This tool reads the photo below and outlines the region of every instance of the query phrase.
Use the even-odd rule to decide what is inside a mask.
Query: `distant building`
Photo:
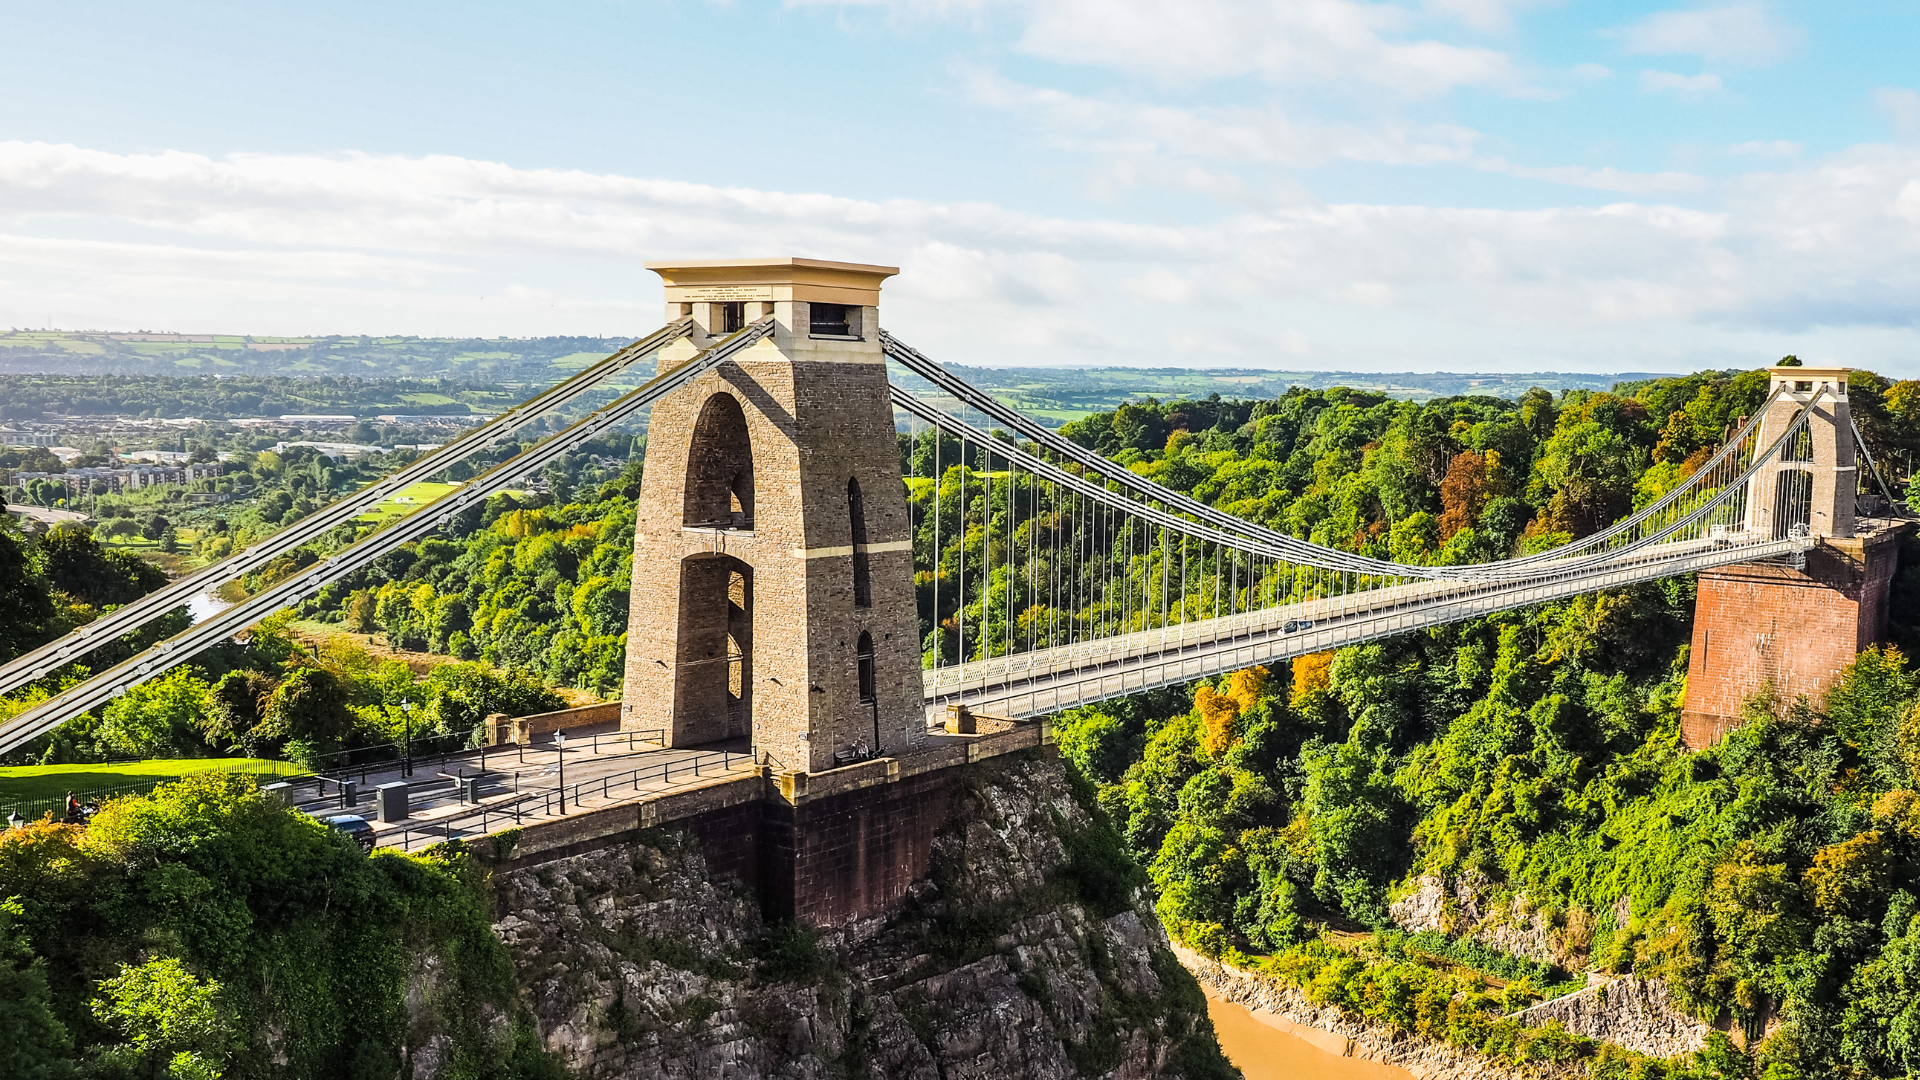
[[[476,426],[493,420],[496,414],[383,414],[373,418],[384,424],[388,424],[421,427],[437,427],[460,428]]]
[[[60,440],[56,433],[46,433],[0,429],[0,444],[16,447],[52,447]]]
[[[296,424],[308,426],[348,426],[357,422],[358,418],[353,415],[325,414],[283,414],[277,419],[283,423]]]
[[[75,496],[86,494],[95,481],[104,482],[113,493],[132,491],[167,484],[184,484],[221,475],[222,467],[214,462],[177,465],[136,465],[117,468],[109,467],[80,467],[58,473],[31,471],[17,471],[12,474],[12,482],[18,486],[34,480],[42,480],[63,484]]]
[[[276,443],[273,449],[277,454],[294,447],[310,448],[329,458],[353,460],[385,452],[382,447],[372,445],[310,441],[303,440],[299,441]]]

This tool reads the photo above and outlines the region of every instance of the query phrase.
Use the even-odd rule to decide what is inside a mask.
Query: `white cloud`
[[[1910,138],[1920,134],[1920,92],[1911,89],[1897,88],[1879,88],[1874,92],[1873,99],[1876,107],[1888,117],[1896,133],[1900,136]]]
[[[1744,156],[1778,158],[1794,158],[1800,156],[1803,151],[1803,145],[1799,142],[1784,140],[1747,141],[1728,147],[1728,153],[1738,156]]]
[[[1891,347],[1913,352],[1920,280],[1920,147],[1864,147],[1789,173],[1756,173],[1732,183],[1719,210],[1637,203],[1510,210],[1327,203],[1276,205],[1187,226],[1028,214],[984,204],[864,200],[557,170],[532,170],[463,158],[368,155],[123,155],[66,146],[7,141],[0,153],[0,323],[39,324],[52,307],[67,324],[189,327],[234,332],[638,332],[657,322],[659,287],[638,265],[648,258],[776,252],[893,263],[904,271],[887,289],[888,323],[941,357],[967,362],[1282,362],[1288,347],[1278,326],[1313,344],[1315,363],[1340,368],[1440,365],[1537,369],[1556,363],[1617,368],[1629,352],[1638,367],[1676,356],[1676,341],[1766,340],[1820,326],[1889,328]],[[1615,182],[1603,172],[1561,181]]]
[[[1163,153],[1222,161],[1306,168],[1343,160],[1398,165],[1456,162],[1470,159],[1477,132],[1453,124],[1410,125],[1388,119],[1372,125],[1299,123],[1278,108],[1260,109],[1242,107],[1199,110],[1082,96],[1055,89],[1021,86],[991,73],[975,71],[965,77],[967,92],[975,102],[1012,110],[1036,121],[1066,144],[1116,155]]]
[[[1161,0],[787,0],[793,6],[880,8],[896,19],[956,19],[981,24],[994,13],[1004,13],[1020,24],[1016,47],[1027,54],[1063,62],[1112,68],[1176,85],[1252,76],[1277,84],[1338,85],[1368,88],[1410,98],[1431,96],[1464,86],[1486,86],[1521,95],[1537,94],[1503,51],[1477,46],[1464,46],[1420,35],[1421,13],[1398,4],[1360,0],[1186,0],[1174,5]],[[1430,9],[1483,29],[1505,25],[1507,10],[1532,0],[1430,0]]]
[[[1013,111],[1038,122],[1063,145],[1107,156],[1103,182],[1118,187],[1144,184],[1204,194],[1235,205],[1279,205],[1314,201],[1293,187],[1261,192],[1236,174],[1169,160],[1180,158],[1303,169],[1344,161],[1400,166],[1459,164],[1517,177],[1592,189],[1639,194],[1700,190],[1706,182],[1682,172],[1636,173],[1610,168],[1528,166],[1475,154],[1480,133],[1453,124],[1410,125],[1388,118],[1368,127],[1352,124],[1300,125],[1276,108],[1193,110],[1081,96],[1058,90],[1020,86],[990,73],[973,72],[966,81],[972,100]]]
[[[1697,55],[1711,61],[1725,61],[1748,64],[1765,64],[1782,58],[1801,42],[1801,31],[1778,23],[1765,3],[1747,2],[1709,8],[1675,10],[1656,13],[1610,34],[1619,38],[1628,53],[1643,55]]]
[[[1639,195],[1697,191],[1707,187],[1706,181],[1697,175],[1679,172],[1633,173],[1608,167],[1552,166],[1542,167],[1517,165],[1499,157],[1476,159],[1475,166],[1484,170],[1527,179],[1539,180],[1571,186]]]
[[[1641,73],[1641,86],[1643,91],[1649,93],[1673,93],[1681,97],[1696,98],[1723,91],[1724,87],[1720,76],[1710,73],[1691,76],[1656,70],[1648,70]]]
[[[1414,98],[1473,84],[1520,89],[1524,83],[1505,54],[1492,49],[1459,46],[1403,33],[1412,27],[1411,12],[1393,5],[1342,0],[1268,0],[1251,4],[1226,0],[1191,0],[1171,6],[1157,0],[1036,0],[1020,45],[1033,54],[1057,60],[1114,67],[1172,82],[1189,82],[1250,75],[1281,83],[1364,83]]]
[[[1514,9],[1539,5],[1543,0],[1424,0],[1423,8],[1430,12],[1454,17],[1470,27],[1484,31],[1505,31],[1511,28]]]

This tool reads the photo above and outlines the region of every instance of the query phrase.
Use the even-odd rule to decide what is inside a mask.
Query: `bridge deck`
[[[1731,564],[1803,552],[1812,542],[1791,538],[1732,546],[1706,540],[1670,544],[1638,553],[1631,562],[1518,586],[1423,582],[1370,590],[1322,600],[1268,608],[927,671],[922,675],[930,718],[956,703],[1004,717],[1034,716],[1169,685],[1545,601]],[[1311,628],[1287,632],[1287,624],[1310,621]]]

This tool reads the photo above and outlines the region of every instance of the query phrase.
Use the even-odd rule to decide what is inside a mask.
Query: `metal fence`
[[[409,826],[379,834],[378,844],[412,851],[417,841],[423,847],[459,838],[470,832],[477,836],[486,835],[510,821],[516,828],[528,817],[557,817],[562,791],[558,786],[522,793],[432,822]],[[646,766],[622,773],[566,785],[566,800],[577,809],[582,796],[606,799],[623,790],[638,791],[642,784],[654,781],[671,784],[673,777],[717,775],[731,771],[736,763],[752,763],[753,754],[722,750],[717,764],[711,754]]]
[[[471,747],[464,742],[427,744],[415,739],[411,761],[415,770],[444,768],[450,762],[475,761],[483,772],[490,760],[505,760],[510,754],[517,763],[524,763],[530,748],[537,755],[551,750],[552,742]],[[364,785],[370,775],[390,770],[407,759],[401,743],[390,743],[344,751],[315,760],[314,777],[333,782],[356,778]],[[597,753],[603,744],[614,745],[624,743],[630,748],[637,743],[654,743],[664,748],[665,729],[645,729],[633,731],[619,731],[568,737],[567,746],[572,749],[588,748]],[[330,764],[325,760],[348,754],[361,755],[361,760],[344,759]],[[442,736],[446,740],[463,739],[467,736]],[[383,756],[374,756],[370,751],[390,751]],[[439,745],[442,749],[432,750],[431,745]]]

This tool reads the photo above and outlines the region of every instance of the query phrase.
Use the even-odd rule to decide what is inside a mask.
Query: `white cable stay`
[[[1603,546],[1672,510],[1691,490],[1684,484],[1632,515],[1603,530],[1553,551],[1488,563],[1445,566],[1405,564],[1362,556],[1306,541],[1230,515],[1188,495],[1169,489],[1115,464],[1032,420],[963,380],[883,329],[879,334],[887,356],[968,407],[987,416],[1068,461],[1096,471],[1137,494],[1220,529],[1239,532],[1293,552],[1296,559],[1355,573],[1436,580],[1526,579],[1531,563],[1558,561],[1585,550]],[[1694,477],[1708,476],[1733,458],[1757,431],[1768,406],[1785,391],[1776,387],[1761,408],[1755,411],[1713,456],[1695,472]]]
[[[693,322],[683,318],[632,343],[560,383],[401,468],[233,554],[97,618],[62,637],[0,665],[0,695],[7,694],[187,604],[195,596],[265,566],[277,558],[366,513],[394,494],[502,441],[544,413],[562,407],[691,331]]]
[[[8,752],[181,663],[387,553],[451,523],[454,515],[505,489],[603,431],[632,418],[660,398],[753,345],[774,330],[771,317],[736,332],[690,360],[667,371],[518,456],[499,465],[438,500],[198,624],[1,722],[0,753]]]
[[[1568,545],[1526,560],[1511,560],[1515,572],[1434,579],[1417,571],[1442,568],[1368,560],[1368,568],[1357,571],[1337,550],[1298,541],[1284,546],[1242,533],[1218,530],[1125,497],[1108,486],[1072,474],[1014,444],[1010,444],[941,411],[900,388],[890,391],[896,406],[941,429],[979,445],[985,454],[1002,457],[1027,471],[1109,507],[1174,532],[1243,552],[1331,571],[1355,573],[1386,579],[1441,580],[1463,584],[1480,582],[1522,585],[1542,579],[1611,565],[1632,554],[1669,541],[1707,523],[1713,511],[1744,495],[1747,482],[1807,428],[1810,410],[1804,411],[1763,453],[1756,456],[1738,475],[1694,494],[1702,501],[1688,507],[1686,514],[1625,545],[1595,554],[1583,554],[1579,545]],[[1107,478],[1129,471],[1084,449],[1076,462]],[[1690,490],[1685,484],[1661,502],[1670,508]],[[1506,568],[1508,562],[1444,569]],[[1694,474],[1696,482],[1707,471],[1703,468]]]

